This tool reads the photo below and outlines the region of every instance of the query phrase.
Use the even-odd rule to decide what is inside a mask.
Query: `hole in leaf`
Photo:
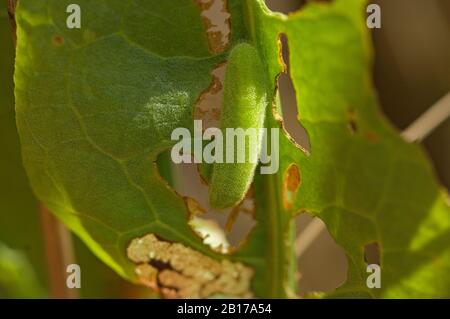
[[[301,214],[296,219],[298,238],[297,236],[296,248],[298,259],[299,285],[299,294],[303,296],[308,293],[315,292],[329,292],[333,291],[344,283],[347,278],[348,262],[344,250],[337,244],[328,231],[324,223],[319,219],[306,214]]]
[[[203,239],[203,244],[210,246],[214,250],[221,253],[225,254],[230,252],[230,244],[222,227],[221,227],[216,220],[193,216],[189,222],[189,224],[199,236]]]
[[[266,0],[266,4],[267,6],[270,10],[287,14],[298,11],[300,9],[307,3],[307,0]]]
[[[212,127],[220,127],[220,123],[221,105],[223,97],[223,84],[225,73],[226,63],[221,63],[211,72],[212,76],[212,80],[210,86],[200,96],[194,108],[194,119],[203,121],[203,130]]]
[[[299,169],[296,164],[291,164],[286,171],[284,175],[282,192],[283,198],[283,204],[285,209],[287,210],[291,208],[296,196],[297,191],[300,185],[301,177]]]
[[[218,252],[227,253],[238,248],[246,239],[256,223],[254,219],[254,203],[253,192],[249,191],[245,199],[236,207],[218,212],[209,206],[209,197],[208,192],[209,188],[200,175],[196,164],[189,164],[186,163],[174,165],[174,171],[175,181],[174,188],[177,193],[184,197],[186,205],[191,214],[191,220],[190,225],[203,239],[205,244],[209,245]]]
[[[376,242],[365,245],[364,250],[364,258],[365,262],[369,265],[371,264],[375,264],[380,265],[380,250],[379,246],[377,242]]]
[[[277,118],[282,118],[282,125],[283,129],[287,135],[299,148],[303,149],[310,150],[310,144],[308,135],[306,131],[302,126],[299,119],[295,88],[294,87],[293,82],[290,76],[289,50],[287,37],[282,33],[279,38],[282,60],[286,66],[286,73],[279,74],[278,81],[278,85],[281,101],[281,114],[278,114]]]
[[[240,231],[244,231],[244,229],[240,230],[241,224],[243,225],[250,224],[254,227],[255,211],[255,202],[253,190],[251,187],[246,195],[246,196],[236,207],[232,208],[228,217],[224,228],[227,234],[228,232],[233,237],[238,236]],[[233,236],[233,232],[236,234]]]
[[[217,54],[223,52],[229,44],[230,30],[231,32],[230,21],[230,15],[227,9],[227,5],[226,0],[196,0],[197,5],[198,4],[202,11],[201,15],[207,28],[207,34],[210,50],[212,53]]]
[[[202,206],[194,199],[189,197],[184,197],[184,200],[186,204],[188,210],[191,216],[194,217],[201,216],[205,214],[206,213]]]

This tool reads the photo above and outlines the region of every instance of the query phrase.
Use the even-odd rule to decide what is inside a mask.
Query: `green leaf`
[[[284,174],[293,162],[300,168],[301,184],[290,209],[292,213],[308,211],[324,220],[333,237],[346,251],[349,263],[348,281],[332,295],[342,297],[366,296],[396,298],[403,297],[425,298],[450,297],[450,207],[448,193],[438,185],[433,169],[420,146],[405,143],[380,112],[370,78],[372,55],[363,13],[366,2],[361,0],[336,0],[331,3],[311,3],[299,13],[288,16],[270,12],[261,1],[248,1],[244,8],[254,18],[249,26],[252,36],[266,57],[267,66],[274,78],[281,70],[276,47],[280,33],[286,34],[290,50],[291,74],[297,96],[299,120],[310,136],[311,156],[297,150],[286,137],[281,142],[281,160],[278,187],[282,187]],[[364,259],[364,245],[375,242],[380,246],[382,289],[368,289],[366,285],[367,274]]]
[[[62,220],[85,241],[95,254],[126,278],[136,281],[135,266],[127,257],[126,250],[131,240],[149,234],[156,234],[163,242],[156,243],[171,248],[169,242],[181,243],[209,257],[239,261],[255,270],[253,288],[256,295],[266,297],[287,297],[294,293],[293,218],[298,211],[309,211],[323,219],[336,240],[346,250],[350,265],[347,283],[336,292],[336,296],[414,297],[449,296],[449,247],[450,211],[447,197],[437,184],[432,169],[419,146],[405,144],[380,113],[370,79],[371,53],[368,34],[364,22],[363,0],[336,0],[330,3],[311,3],[299,13],[288,16],[269,12],[261,0],[229,0],[229,7],[232,17],[232,47],[243,41],[251,42],[259,51],[275,88],[275,80],[280,71],[278,39],[285,32],[290,46],[292,77],[297,93],[300,121],[308,131],[312,148],[310,156],[301,152],[284,135],[280,140],[280,172],[276,175],[256,175],[254,183],[257,226],[241,249],[233,255],[223,256],[206,247],[188,226],[188,213],[183,200],[167,187],[154,164],[158,156],[174,145],[169,136],[174,128],[185,127],[192,129],[192,111],[194,103],[211,82],[211,72],[227,55],[210,55],[199,8],[192,0],[179,1],[172,5],[154,1],[78,1],[82,11],[82,29],[65,28],[67,0],[21,0],[17,14],[18,41],[15,78],[18,127],[22,143],[26,169],[35,193]],[[381,250],[382,290],[370,290],[364,285],[367,275],[363,255],[364,245],[378,241]],[[292,167],[299,167],[301,187],[286,198],[285,178]],[[280,127],[270,108],[267,113],[269,127]],[[146,237],[153,245],[158,238]]]
[[[0,298],[41,298],[47,294],[42,287],[34,271],[33,267],[30,263],[25,253],[10,248],[1,243],[0,244]]]
[[[0,159],[0,296],[11,298],[40,298],[49,296],[49,284],[38,202],[32,192],[22,164],[19,139],[15,122],[14,105],[13,71],[14,67],[14,52],[12,32],[6,9],[6,0],[0,3],[0,42],[2,46],[0,53],[0,63],[2,72],[0,76],[0,86],[2,90],[0,97],[0,148],[2,152]],[[135,290],[102,263],[78,240],[74,240],[76,260],[82,270],[82,283],[81,296],[85,298],[128,297],[130,293],[140,296]]]
[[[201,48],[207,47],[205,29],[178,32],[167,25],[182,27],[187,23],[203,25],[199,8],[191,1],[179,1],[180,11],[153,1],[141,1],[139,7],[130,1],[79,1],[83,16],[83,26],[79,31],[65,28],[66,8],[70,1],[25,1],[20,2],[17,12],[18,36],[15,82],[17,122],[22,142],[25,165],[35,193],[59,218],[84,240],[94,253],[126,279],[136,280],[135,265],[127,258],[126,249],[132,239],[148,234],[154,234],[166,241],[182,243],[216,259],[220,255],[204,245],[188,224],[188,213],[183,200],[170,189],[159,175],[155,162],[159,154],[172,147],[171,132],[178,127],[192,128],[192,108],[201,92],[207,88],[211,80],[210,71],[223,60],[223,56],[205,55]],[[141,23],[136,31],[136,15],[147,21],[155,19],[168,22],[164,24]],[[171,44],[187,43],[187,47],[172,52]],[[180,34],[188,31],[189,41],[180,42]],[[154,41],[153,36],[162,34],[164,42]]]

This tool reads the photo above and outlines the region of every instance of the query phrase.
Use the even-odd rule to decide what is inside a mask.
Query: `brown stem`
[[[40,204],[41,221],[45,246],[45,251],[50,282],[51,295],[56,298],[67,299],[71,299],[78,298],[77,290],[68,288],[66,282],[66,278],[68,274],[66,271],[67,266],[74,263],[74,255],[71,235],[67,228],[55,218],[44,205]]]
[[[14,46],[16,45],[16,41],[17,37],[16,36],[16,26],[15,13],[17,5],[17,0],[7,0],[7,5],[8,13],[12,29],[12,31]]]

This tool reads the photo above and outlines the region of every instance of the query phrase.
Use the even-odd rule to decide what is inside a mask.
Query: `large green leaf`
[[[36,194],[62,220],[82,238],[97,255],[124,277],[135,280],[134,265],[126,257],[126,249],[132,239],[152,232],[166,241],[179,242],[213,258],[227,258],[208,249],[187,225],[188,213],[182,199],[166,186],[154,164],[159,154],[171,147],[170,134],[175,127],[192,127],[192,111],[194,103],[211,81],[210,71],[225,59],[225,55],[210,55],[198,6],[191,0],[180,0],[170,5],[155,1],[79,1],[82,11],[82,29],[65,28],[67,0],[21,1],[17,12],[18,40],[16,67],[16,109],[26,168]],[[362,13],[364,0],[336,0],[331,3],[311,3],[300,13],[289,16],[271,13],[260,0],[229,0],[229,7],[232,17],[232,46],[242,41],[251,41],[258,49],[275,86],[275,80],[280,71],[278,37],[284,32],[290,44],[292,76],[299,106],[300,121],[308,131],[312,148],[310,157],[302,153],[284,135],[281,140],[281,161],[279,175],[256,175],[254,184],[258,225],[241,250],[228,257],[255,268],[254,291],[259,296],[279,297],[290,295],[295,285],[292,253],[293,217],[297,211],[308,211],[322,217],[335,239],[346,249],[350,265],[348,282],[337,292],[338,296],[424,297],[449,295],[449,247],[450,210],[446,196],[436,183],[431,167],[419,147],[405,144],[380,114],[370,82],[371,53]],[[383,289],[370,291],[365,285],[364,244],[378,242],[380,246]],[[294,162],[300,169],[301,185],[288,206],[284,205],[285,173]],[[280,126],[268,109],[268,126]]]
[[[49,287],[42,231],[38,208],[39,204],[32,192],[23,167],[18,134],[15,122],[14,105],[13,71],[14,67],[14,52],[12,31],[6,9],[6,1],[1,1],[0,6],[0,41],[2,48],[0,52],[0,85],[1,89],[0,102],[0,149],[2,150],[0,160],[0,297],[23,298],[45,297],[49,295]],[[89,250],[75,238],[74,242],[76,259],[82,270],[82,288],[80,294],[84,298],[94,297],[98,298],[111,297],[141,296],[111,270],[95,258]]]
[[[18,126],[22,140],[25,165],[36,194],[43,202],[91,247],[96,254],[124,277],[135,280],[134,264],[126,258],[126,248],[132,239],[152,232],[167,241],[181,242],[211,256],[219,257],[187,226],[188,214],[183,200],[170,190],[160,176],[154,163],[158,155],[174,144],[169,138],[174,127],[192,127],[192,106],[202,91],[207,88],[211,79],[210,71],[223,60],[222,56],[205,55],[202,47],[207,47],[205,29],[190,28],[188,32],[189,41],[179,42],[180,33],[169,28],[177,26],[202,24],[199,7],[190,1],[178,1],[179,11],[155,1],[141,1],[137,7],[133,1],[81,1],[83,27],[79,30],[70,30],[65,27],[67,6],[71,1],[21,1],[17,12],[18,38],[15,83]],[[168,23],[157,24],[140,22],[136,31],[136,14],[146,21],[157,18]],[[185,48],[178,48],[174,56],[173,47],[177,43],[189,43]],[[152,39],[164,35],[161,43]]]
[[[349,263],[348,282],[336,291],[335,296],[418,297],[450,297],[450,207],[448,194],[438,184],[428,160],[419,146],[405,143],[380,113],[370,77],[371,55],[368,32],[363,14],[366,2],[359,0],[337,0],[330,3],[312,3],[298,13],[288,16],[269,12],[261,1],[248,1],[243,10],[253,17],[249,28],[266,59],[267,65],[274,79],[281,69],[276,48],[279,35],[284,32],[289,43],[291,72],[298,103],[299,120],[309,133],[312,155],[301,154],[286,137],[282,140],[280,173],[277,187],[282,188],[284,173],[293,162],[300,168],[301,184],[290,209],[293,213],[307,211],[323,219],[334,238],[346,251]],[[378,243],[381,255],[382,289],[368,289],[366,285],[367,274],[364,259],[364,246],[374,242]]]

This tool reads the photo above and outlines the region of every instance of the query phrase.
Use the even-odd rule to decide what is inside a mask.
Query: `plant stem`
[[[281,298],[292,297],[295,293],[297,285],[296,280],[296,276],[297,266],[294,249],[295,237],[295,220],[289,212],[285,211],[282,204],[281,189],[279,186],[277,174],[265,175],[258,174],[255,178],[255,196],[257,204],[257,212],[258,220],[266,225],[267,243],[267,297],[272,298]],[[271,139],[268,131],[267,137],[270,142]]]
[[[402,132],[402,136],[406,141],[411,142],[420,142],[435,130],[439,126],[450,117],[450,92],[429,108],[416,120],[407,128]]]
[[[51,293],[54,298],[67,299],[73,299],[79,297],[76,289],[69,289],[66,284],[66,268],[69,264],[73,264],[75,259],[73,249],[71,234],[65,226],[56,219],[53,215],[45,206],[41,204],[40,208],[42,229],[44,238],[46,258],[47,258],[47,264],[50,281],[50,285]]]
[[[12,29],[12,31],[14,46],[16,46],[16,26],[15,15],[15,11],[17,4],[17,0],[5,0],[7,1],[7,5],[8,13]]]

